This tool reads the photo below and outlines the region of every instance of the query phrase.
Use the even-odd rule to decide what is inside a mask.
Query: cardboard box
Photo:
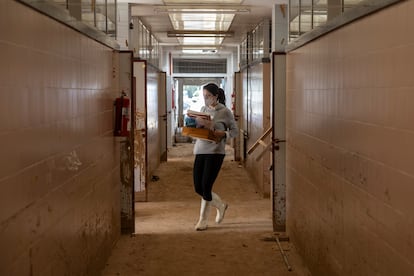
[[[182,129],[182,135],[200,139],[203,139],[211,141],[215,141],[215,139],[214,132],[208,129],[204,128],[184,127]]]

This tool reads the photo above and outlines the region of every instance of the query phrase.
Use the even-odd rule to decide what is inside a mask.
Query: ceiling
[[[118,0],[118,3],[123,2],[132,3],[131,16],[140,18],[144,25],[148,28],[161,44],[165,46],[198,47],[212,46],[224,48],[239,45],[245,37],[247,32],[251,30],[265,18],[271,19],[272,13],[272,7],[276,4],[283,4],[288,2],[288,0],[205,0],[201,1],[183,0]]]

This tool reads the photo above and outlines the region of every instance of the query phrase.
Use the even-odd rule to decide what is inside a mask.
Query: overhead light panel
[[[219,45],[216,46],[212,45],[181,45],[179,46],[174,46],[174,49],[179,50],[201,50],[205,51],[218,50],[224,48]]]
[[[250,8],[245,6],[226,6],[222,5],[210,6],[200,5],[202,6],[163,6],[157,7],[153,10],[157,13],[163,13],[174,14],[178,13],[180,14],[189,13],[194,14],[192,13],[215,14],[229,14],[246,13],[250,13]]]
[[[181,50],[183,54],[215,54],[217,53],[217,49],[187,49],[183,49]]]
[[[223,31],[227,31],[229,28],[234,18],[235,14],[207,14],[203,13],[197,14],[180,14],[169,14],[170,19],[172,23],[174,30],[202,30]]]
[[[235,34],[234,33],[233,31],[210,31],[190,30],[186,30],[184,31],[168,31],[167,34],[168,37],[231,37]]]
[[[181,45],[193,45],[197,44],[202,45],[221,45],[222,42],[224,38],[220,37],[178,37],[177,39]]]

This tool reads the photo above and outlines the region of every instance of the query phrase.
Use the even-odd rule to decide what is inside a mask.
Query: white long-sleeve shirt
[[[213,123],[216,130],[226,131],[226,138],[232,138],[237,136],[238,132],[238,128],[232,112],[228,108],[219,102],[214,108],[210,108],[206,106],[201,107],[201,112],[209,113],[212,118]],[[225,149],[226,139],[223,139],[218,143],[211,141],[201,139],[197,139],[194,147],[193,154],[225,154]]]

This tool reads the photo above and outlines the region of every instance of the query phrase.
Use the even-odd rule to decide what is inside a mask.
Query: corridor
[[[204,275],[272,275],[283,276],[310,275],[303,266],[292,244],[287,242],[280,242],[293,270],[289,272],[276,242],[271,240],[273,235],[270,200],[262,198],[256,191],[253,183],[242,166],[232,160],[232,149],[228,147],[224,164],[213,189],[230,205],[225,218],[219,226],[214,223],[215,209],[210,213],[209,228],[205,231],[198,232],[194,230],[199,211],[199,197],[193,192],[192,181],[192,143],[180,143],[168,150],[168,162],[161,164],[156,173],[160,180],[149,183],[148,202],[136,202],[136,234],[132,236],[122,236],[115,246],[103,272],[102,276],[119,275]]]
[[[414,0],[356,0],[300,1],[208,0],[209,9],[199,1],[185,0],[9,0],[0,2],[0,91],[0,204],[0,275],[14,276],[185,275],[307,275],[305,267],[315,276],[414,276],[414,79],[412,75],[414,68]],[[230,206],[222,224],[214,225],[214,214],[210,214],[210,228],[198,233],[193,229],[199,214],[199,199],[192,187],[192,144],[172,145],[186,110],[201,94],[197,87],[213,81],[226,92],[227,103],[239,124],[239,136],[234,140],[237,157],[244,159],[243,167],[231,160],[231,148],[214,189]],[[272,234],[271,201],[281,205],[274,210],[290,240],[281,242],[293,270],[289,272]],[[272,151],[258,161],[261,150],[247,153],[260,137],[271,129],[262,145],[272,143]],[[147,186],[149,199],[134,205],[132,193]],[[124,230],[134,223],[134,206],[136,210],[136,230],[134,236],[123,236]]]

